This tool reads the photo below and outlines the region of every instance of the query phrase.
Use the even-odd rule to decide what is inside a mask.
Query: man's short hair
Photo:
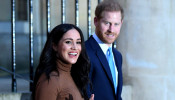
[[[102,12],[107,11],[111,12],[114,11],[120,11],[121,13],[122,21],[124,17],[124,12],[122,7],[120,5],[116,0],[105,0],[103,1],[97,5],[96,9],[95,10],[95,16],[100,19],[102,16],[101,17]]]

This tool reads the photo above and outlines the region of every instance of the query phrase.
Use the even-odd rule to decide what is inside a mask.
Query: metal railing
[[[11,71],[5,68],[0,66],[0,70],[4,71],[12,75],[16,75],[15,76],[27,81],[33,83],[33,80],[27,79],[21,75]]]
[[[30,59],[29,68],[29,74],[30,79],[27,79],[20,75],[16,73],[16,32],[15,27],[16,29],[15,22],[15,11],[16,3],[15,5],[16,0],[11,0],[11,36],[12,42],[11,41],[12,52],[12,69],[11,71],[2,67],[0,67],[0,70],[2,70],[6,72],[11,74],[12,76],[12,92],[17,92],[17,88],[16,77],[22,78],[23,79],[29,82],[30,86],[30,91],[32,91],[33,84],[34,72],[34,53],[33,47],[34,43],[33,38],[33,9],[33,0],[28,0],[28,6],[29,14],[28,12],[29,22],[29,55]],[[45,0],[46,2],[46,15],[47,35],[48,35],[51,30],[51,19],[50,6],[50,0]],[[88,15],[87,22],[88,24],[87,28],[88,38],[91,34],[91,0],[87,0],[87,8],[88,6],[87,13],[87,17]],[[61,0],[61,23],[65,23],[66,19],[65,14],[66,8],[65,6],[66,0]],[[77,0],[75,0],[75,25],[78,26],[79,26],[79,1]],[[98,3],[102,1],[103,0],[98,0]]]
[[[15,70],[16,72],[16,44],[15,46],[16,42],[16,38],[15,35],[16,37],[15,30],[15,0],[11,0],[11,33],[12,43],[11,41],[12,45],[12,72],[15,74],[12,74],[12,92],[17,92],[17,88],[16,77]]]

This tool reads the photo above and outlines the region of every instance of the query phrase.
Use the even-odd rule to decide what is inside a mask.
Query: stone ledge
[[[31,93],[0,93],[0,100],[31,100]],[[132,100],[131,96],[132,92],[132,87],[128,85],[124,85],[123,87],[122,94],[122,99],[125,100]]]
[[[32,100],[30,99],[31,93],[0,93],[0,100]]]

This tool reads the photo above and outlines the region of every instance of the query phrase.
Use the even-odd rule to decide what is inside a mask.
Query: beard
[[[110,32],[108,31],[104,32],[100,31],[102,30],[96,29],[96,34],[101,41],[106,44],[111,44],[115,41],[118,36],[118,34],[114,32]],[[114,36],[111,38],[110,38],[112,35]],[[110,36],[110,35],[111,35],[111,36]]]

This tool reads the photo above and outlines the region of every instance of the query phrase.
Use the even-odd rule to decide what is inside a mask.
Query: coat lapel
[[[120,92],[120,93],[118,93],[116,94],[116,98],[120,97],[120,96],[121,91],[120,90],[122,87],[122,72],[120,63],[118,63],[122,60],[118,57],[120,56],[116,56],[118,55],[116,51],[115,53],[114,47],[113,49],[114,56],[116,67],[117,67],[118,75],[118,81],[117,92]]]
[[[109,66],[108,62],[107,61],[106,57],[103,52],[99,45],[98,44],[92,36],[91,36],[89,40],[90,40],[90,44],[95,52],[95,53],[99,60],[102,65],[103,68],[111,82],[113,83],[112,76]]]
[[[117,71],[119,71],[119,67],[117,66],[119,66],[117,61],[119,61],[116,55],[118,54],[115,54],[114,49],[116,48],[113,48],[113,51],[115,62],[117,69]]]

